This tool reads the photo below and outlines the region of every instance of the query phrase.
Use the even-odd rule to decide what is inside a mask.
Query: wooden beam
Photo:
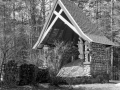
[[[111,79],[113,79],[113,58],[114,60],[113,55],[113,46],[111,46]]]
[[[75,33],[77,33],[80,36],[79,32],[76,29],[73,25],[67,21],[63,16],[59,15],[59,13],[58,12],[54,11],[54,14],[57,15],[65,24],[68,25],[71,29],[74,30]],[[59,15],[59,16],[58,15]]]
[[[81,34],[80,36],[84,39],[90,42],[94,41],[86,35],[78,25],[69,12],[61,1],[62,0],[58,0],[58,3],[64,11],[65,13],[68,17],[74,26],[74,28],[75,26],[78,31],[80,35]]]
[[[48,28],[45,32],[40,42],[41,43],[44,39],[50,30],[57,20],[62,12],[64,11],[61,9],[58,14],[57,14],[55,18],[52,22]]]

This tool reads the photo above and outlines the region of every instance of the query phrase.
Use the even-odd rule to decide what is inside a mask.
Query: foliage
[[[16,64],[14,60],[13,60],[9,61],[9,62],[5,64],[4,69],[4,74],[5,72],[4,77],[4,81],[7,86],[12,87],[16,86],[18,82],[18,77],[19,79],[18,73],[17,62]]]
[[[36,82],[39,83],[49,83],[50,82],[50,78],[48,69],[39,69],[38,73],[37,74]]]
[[[28,85],[33,84],[31,85],[36,85],[37,82],[36,81],[38,70],[38,69],[35,65],[31,64],[22,64],[20,67],[20,73],[19,71],[20,76],[19,79],[20,77],[19,84],[20,85]]]
[[[55,71],[55,76],[57,74],[60,68],[61,63],[62,61],[61,60],[62,56],[69,48],[66,43],[66,46],[64,42],[55,41],[54,46],[55,44],[55,47],[50,49],[47,54],[48,58],[47,59],[47,64],[49,65],[47,65],[54,73]]]
[[[54,47],[50,47],[46,53],[47,58],[46,63],[47,61],[47,67],[48,67],[51,80],[50,80],[52,84],[58,84],[56,83],[57,77],[56,76],[58,73],[61,67],[67,63],[69,62],[67,61],[71,62],[71,57],[74,56],[74,57],[78,54],[78,50],[74,47],[72,43],[68,42],[66,43],[63,41],[56,40],[53,44],[54,44]]]
[[[17,38],[16,39],[16,44],[18,47],[22,47],[21,48],[17,53],[16,57],[16,61],[19,63],[24,63],[27,59],[29,57],[28,54],[29,56],[28,51],[30,47],[28,40],[28,36],[24,34],[26,33],[23,32],[25,32],[24,28],[21,28],[21,30]]]
[[[104,72],[99,72],[101,73],[95,73],[90,76],[86,76],[76,77],[57,77],[55,78],[54,83],[59,85],[62,84],[62,85],[67,84],[71,86],[71,85],[82,84],[86,84],[99,83],[108,83],[109,81],[109,75],[108,74]]]
[[[67,51],[71,48],[70,45],[71,44],[66,44],[62,41],[63,42],[57,41],[54,42],[55,47],[51,48],[50,47],[50,51],[49,49],[46,56],[47,56],[47,67],[49,68],[49,72],[51,80],[51,82],[55,82],[53,80],[55,79],[58,72],[59,72],[62,61],[62,57],[65,53]]]
[[[83,9],[83,12],[85,12],[87,16],[88,16],[92,23],[94,23],[98,24],[98,28],[102,33],[102,34],[106,36],[111,40],[115,42],[118,42],[119,44],[120,40],[119,34],[120,32],[120,22],[119,24],[120,20],[120,1],[118,0],[70,0],[76,2],[81,9]]]
[[[105,83],[109,82],[110,76],[108,73],[104,72],[95,72],[97,73],[92,73],[93,80],[92,83],[96,82],[101,83]]]
[[[67,83],[65,78],[61,77],[55,77],[54,80],[53,85],[66,85]]]
[[[49,9],[45,9],[47,4],[47,7],[51,7],[51,5],[52,0],[50,0],[51,2],[50,2],[47,0],[44,2],[44,0],[3,0],[1,1],[0,2],[0,12],[1,10],[0,17],[0,55],[1,53],[0,58],[1,73],[2,73],[3,65],[4,64],[11,60],[15,59],[13,60],[19,61],[16,63],[23,63],[27,61],[30,61],[37,62],[35,58],[32,56],[35,56],[30,54],[36,54],[36,57],[39,57],[37,56],[39,52],[34,52],[32,49],[32,47],[35,43],[38,38],[45,21],[44,21],[47,16],[47,15],[42,14],[48,12],[49,12],[50,8]],[[44,3],[44,5],[42,4]]]
[[[46,83],[50,82],[49,72],[48,69],[41,69],[32,64],[22,64],[19,69],[19,80],[20,78],[19,83],[20,86],[27,85],[37,85],[39,83]]]

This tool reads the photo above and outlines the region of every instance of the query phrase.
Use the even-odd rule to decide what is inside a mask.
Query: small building
[[[54,3],[53,7],[48,17],[41,33],[38,39],[38,40],[34,46],[33,49],[37,49],[42,48],[43,45],[49,45],[53,44],[54,39],[59,39],[63,40],[67,42],[70,41],[74,43],[78,48],[79,54],[78,58],[79,58],[86,69],[87,73],[92,74],[90,73],[105,72],[110,73],[111,67],[113,64],[113,46],[118,46],[111,41],[105,36],[103,34],[99,29],[98,31],[98,25],[92,23],[83,11],[73,2],[69,0],[56,0]]]

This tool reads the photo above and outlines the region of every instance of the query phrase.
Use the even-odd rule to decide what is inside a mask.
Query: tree
[[[120,37],[119,32],[120,34],[120,23],[119,25],[120,19],[120,1],[118,0],[84,0],[86,1],[82,0],[75,0],[73,1],[77,1],[79,7],[83,9],[83,10],[90,19],[92,23],[97,23],[98,25],[98,29],[106,36],[111,40],[115,42],[116,42],[120,43]]]
[[[1,0],[0,3],[0,11],[3,13],[0,13],[0,40],[1,40],[0,44],[1,62],[2,63],[1,68],[1,72],[2,74],[2,70],[3,64],[4,64],[10,60],[14,60],[17,62],[19,62],[19,59],[22,63],[23,62],[29,61],[28,62],[36,64],[38,61],[36,60],[40,60],[39,57],[39,52],[34,50],[32,50],[32,47],[36,42],[38,38],[43,26],[45,22],[45,20],[48,15],[46,12],[49,12],[50,8],[48,8],[48,6],[51,7],[51,4],[52,0]]]

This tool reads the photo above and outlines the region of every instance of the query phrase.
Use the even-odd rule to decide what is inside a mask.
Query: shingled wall
[[[110,64],[111,58],[110,60],[111,56],[110,51],[110,47],[107,46],[102,44],[95,43],[91,43],[91,52],[92,50],[91,55],[91,73],[106,72],[108,73],[110,68]]]

